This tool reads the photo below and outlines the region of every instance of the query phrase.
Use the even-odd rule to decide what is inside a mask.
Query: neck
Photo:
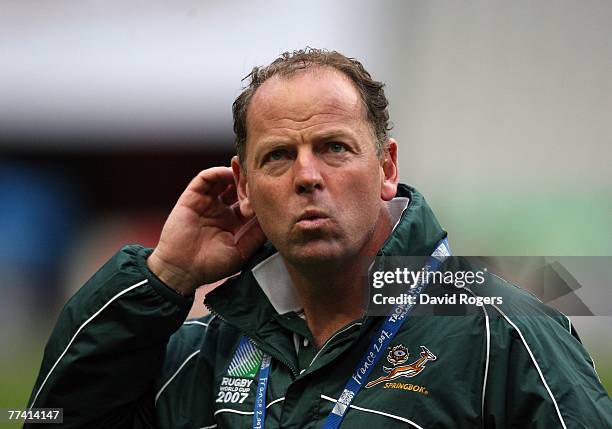
[[[364,279],[360,267],[347,267],[343,263],[341,272],[337,270],[320,270],[316,273],[305,273],[287,265],[287,268],[298,296],[303,306],[308,326],[314,338],[316,347],[320,348],[325,341],[339,329],[350,322],[363,317],[365,294],[366,290],[363,283]]]
[[[369,263],[376,254],[390,233],[392,228],[391,221],[387,210],[383,209],[372,234],[358,254],[344,260],[334,260],[319,264],[315,267],[292,264],[284,260],[289,274],[298,296],[303,306],[307,323],[315,341],[315,345],[318,349],[337,331],[349,323],[362,317],[366,307],[367,291],[366,274]]]

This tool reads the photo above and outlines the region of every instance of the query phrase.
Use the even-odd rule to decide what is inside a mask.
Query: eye
[[[284,150],[272,150],[266,157],[266,161],[278,161],[284,159],[287,155],[286,151]]]
[[[343,144],[335,142],[333,142],[329,144],[329,150],[332,152],[337,153],[341,153],[345,151],[346,151],[346,147]]]

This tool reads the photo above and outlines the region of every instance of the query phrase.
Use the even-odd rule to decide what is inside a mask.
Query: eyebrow
[[[337,129],[325,130],[319,133],[316,133],[311,137],[315,140],[327,140],[337,138],[347,138],[353,140],[356,138],[353,132],[350,132],[350,129],[342,129]]]
[[[258,142],[257,144],[260,149],[262,148],[266,150],[277,146],[281,146],[285,145],[290,144],[294,141],[291,139],[280,137],[271,137],[266,139],[265,139]]]
[[[333,129],[329,130],[323,130],[323,131],[314,133],[311,138],[316,141],[333,139],[334,138],[345,138],[354,139],[354,134],[344,129]],[[269,147],[273,146],[289,144],[294,143],[294,140],[290,138],[279,136],[275,136],[273,137],[269,137],[259,141],[257,146],[264,147]]]

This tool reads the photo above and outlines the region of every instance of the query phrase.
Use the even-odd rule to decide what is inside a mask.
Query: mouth
[[[296,224],[300,227],[308,229],[313,229],[317,228],[330,221],[329,216],[324,212],[319,210],[313,209],[308,209],[303,212],[297,219]]]

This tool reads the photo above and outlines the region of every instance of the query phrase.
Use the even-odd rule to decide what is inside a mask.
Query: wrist
[[[154,252],[147,258],[146,263],[149,270],[165,285],[179,294],[188,297],[193,296],[198,285],[190,275],[182,270],[173,265],[166,262],[157,254],[155,249]]]

